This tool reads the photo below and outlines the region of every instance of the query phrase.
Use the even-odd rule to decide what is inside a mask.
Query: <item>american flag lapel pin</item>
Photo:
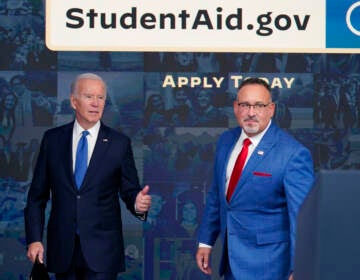
[[[264,151],[260,150],[257,152],[258,155],[263,156],[264,155]]]

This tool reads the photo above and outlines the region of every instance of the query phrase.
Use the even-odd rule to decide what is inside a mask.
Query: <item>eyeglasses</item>
[[[266,104],[260,103],[253,104],[253,105],[246,102],[242,102],[238,103],[240,110],[244,111],[248,111],[252,108],[251,107],[253,108],[255,112],[259,112],[263,111],[266,107],[273,103],[274,102],[270,102]]]

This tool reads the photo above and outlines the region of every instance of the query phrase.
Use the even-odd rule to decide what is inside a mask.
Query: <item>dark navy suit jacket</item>
[[[200,227],[198,241],[205,244],[214,245],[219,233],[224,246],[222,260],[220,266],[220,274],[224,273],[229,263],[235,279],[260,280],[286,280],[292,270],[294,253],[297,214],[300,206],[313,184],[314,179],[312,158],[309,150],[279,128],[273,122],[253,152],[246,165],[230,201],[228,203],[225,196],[226,184],[226,168],[231,152],[241,133],[241,128],[232,129],[222,134],[218,142],[214,169],[213,182],[209,193],[202,223]]]
[[[64,272],[69,269],[74,247],[75,233],[79,233],[82,250],[89,267],[93,270],[99,272],[117,272],[125,270],[124,257],[121,212],[119,201],[119,194],[129,210],[137,217],[134,207],[136,196],[141,189],[139,183],[133,155],[130,138],[106,126],[101,124],[96,144],[83,183],[78,191],[74,179],[72,157],[72,140],[73,122],[66,125],[46,131],[43,138],[37,163],[28,196],[27,205],[25,209],[25,224],[27,244],[43,240],[43,231],[46,222],[45,207],[50,197],[51,201],[51,209],[47,229],[47,264],[49,271],[59,273]]]

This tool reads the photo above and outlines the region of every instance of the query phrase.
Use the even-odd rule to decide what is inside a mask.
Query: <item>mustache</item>
[[[258,118],[255,116],[251,117],[247,117],[246,119],[243,120],[246,121],[252,121],[259,122]]]

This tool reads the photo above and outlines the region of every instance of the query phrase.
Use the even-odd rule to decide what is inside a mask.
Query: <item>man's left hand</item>
[[[147,184],[137,195],[135,205],[137,213],[138,212],[147,212],[149,209],[151,205],[151,196],[147,193],[149,193],[150,188]]]

